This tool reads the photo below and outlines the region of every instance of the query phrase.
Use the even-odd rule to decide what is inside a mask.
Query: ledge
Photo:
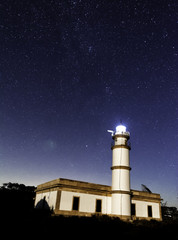
[[[130,139],[130,134],[128,133],[125,133],[121,134],[117,134],[111,137],[114,139],[119,137],[123,138]]]
[[[112,165],[111,170],[120,169],[129,170],[130,172],[131,168],[132,167],[126,166],[113,166]]]
[[[129,150],[131,150],[131,147],[127,145],[115,145],[111,147],[112,150],[116,148],[125,148]]]
[[[107,196],[110,195],[111,188],[110,186],[92,183],[65,179],[60,178],[37,186],[36,192],[39,193],[51,191],[55,191],[57,190],[75,192],[91,194]]]
[[[113,190],[112,189],[111,194],[127,194],[131,195],[131,192],[130,191],[118,190]]]
[[[37,194],[46,192],[57,191],[64,191],[77,192],[91,194],[107,196],[111,196],[111,193],[122,193],[120,192],[111,191],[111,186],[86,182],[79,181],[67,179],[59,178],[42,184],[37,186],[36,193]],[[160,194],[152,193],[145,192],[131,189],[131,200],[146,201],[161,203],[161,199]],[[124,169],[130,167],[124,166],[114,166],[111,168],[115,169],[120,168],[120,167]],[[126,190],[126,194],[129,194]]]

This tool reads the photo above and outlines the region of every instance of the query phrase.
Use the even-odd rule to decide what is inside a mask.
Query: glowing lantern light
[[[122,125],[120,125],[116,127],[116,133],[122,134],[122,133],[126,132],[126,127]]]

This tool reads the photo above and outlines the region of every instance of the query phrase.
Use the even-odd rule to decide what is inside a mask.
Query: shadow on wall
[[[39,201],[36,205],[35,208],[37,209],[41,209],[51,211],[52,209],[51,210],[46,200],[46,197],[45,197]]]

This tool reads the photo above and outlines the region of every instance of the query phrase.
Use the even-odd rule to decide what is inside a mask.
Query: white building
[[[147,192],[134,190],[130,189],[130,161],[129,157],[130,145],[128,141],[130,137],[130,133],[126,131],[126,126],[120,125],[116,128],[116,132],[112,131],[113,144],[111,148],[112,150],[112,186],[108,186],[104,185],[91,183],[72,180],[60,178],[37,186],[35,204],[35,208],[48,208],[53,209],[55,214],[69,215],[88,216],[95,214],[106,214],[112,216],[116,216],[124,220],[139,219],[149,219],[161,220],[161,201],[160,194],[151,193]]]

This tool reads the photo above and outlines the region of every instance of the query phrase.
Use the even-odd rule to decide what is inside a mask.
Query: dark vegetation
[[[9,212],[10,214],[11,212],[14,214],[23,214],[27,211],[28,212],[32,209],[33,209],[34,204],[35,192],[35,187],[31,186],[25,186],[24,184],[12,183],[9,182],[9,183],[2,184],[4,185],[0,188],[0,198],[1,214]]]
[[[91,217],[74,217],[54,216],[51,210],[45,210],[34,209],[35,187],[27,186],[20,184],[7,183],[0,188],[0,202],[1,234],[5,233],[6,238],[10,237],[27,238],[35,238],[40,237],[40,239],[53,237],[62,238],[76,237],[79,238],[84,239],[92,237],[92,239],[104,237],[109,238],[114,237],[118,239],[178,239],[178,231],[177,208],[168,208],[167,206],[163,206],[164,221],[158,222],[153,220],[149,221],[144,221],[124,222],[117,218],[112,218],[106,215],[99,216],[95,215]]]

